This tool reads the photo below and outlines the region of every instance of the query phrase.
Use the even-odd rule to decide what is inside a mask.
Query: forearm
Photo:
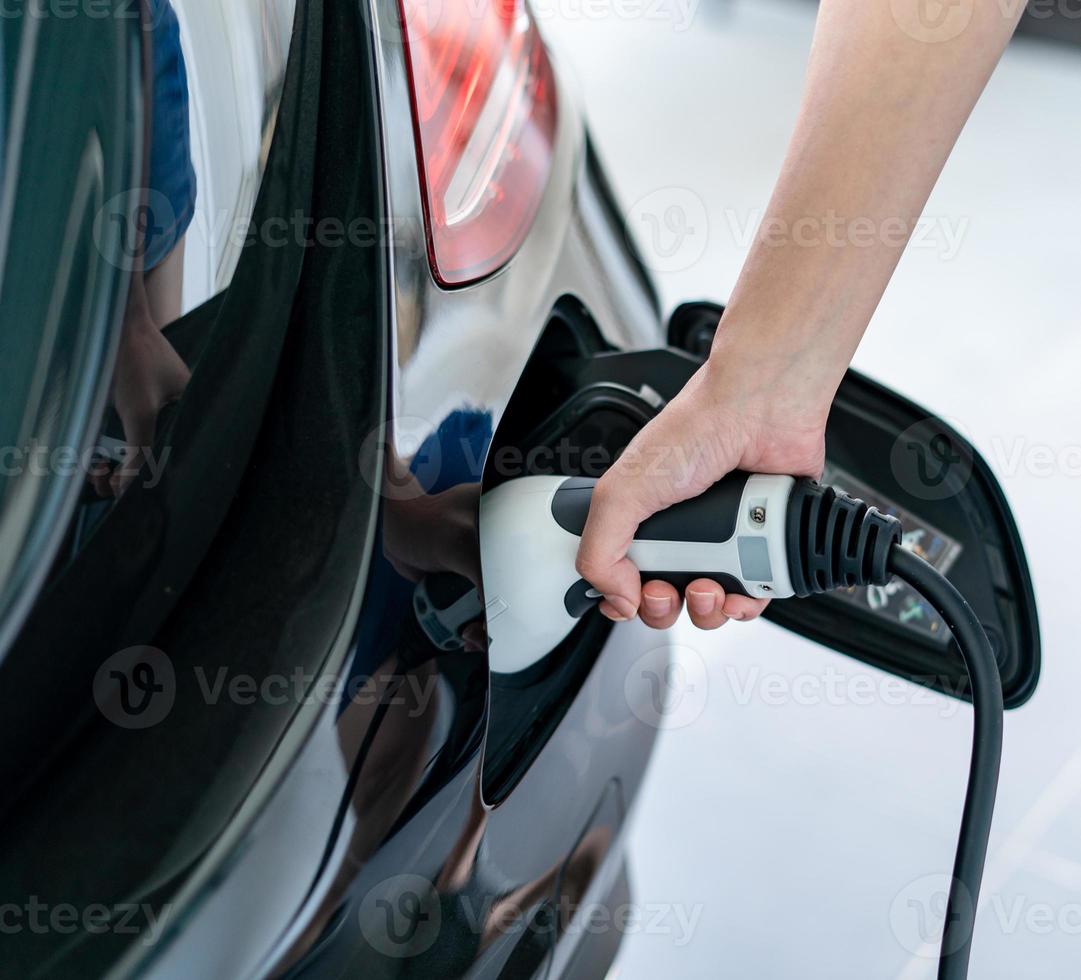
[[[936,31],[921,25],[915,0],[822,0],[799,118],[772,199],[735,288],[716,345],[719,361],[737,350],[742,372],[760,359],[762,377],[795,378],[801,399],[819,400],[824,411],[850,361],[957,138],[1012,33],[1024,5],[1018,0],[964,0],[947,11],[962,21],[944,22]],[[972,16],[955,37],[937,42],[961,24],[968,9]]]

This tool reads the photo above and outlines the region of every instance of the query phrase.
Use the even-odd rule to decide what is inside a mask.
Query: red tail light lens
[[[425,210],[429,257],[435,279],[444,286],[468,284],[497,270],[519,249],[537,212],[550,172],[557,116],[556,94],[551,66],[535,24],[522,0],[400,0],[412,87],[412,105]]]

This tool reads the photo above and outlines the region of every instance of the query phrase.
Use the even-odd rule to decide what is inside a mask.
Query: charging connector
[[[789,574],[794,594],[801,598],[837,589],[873,585],[886,585],[892,576],[888,561],[893,547],[899,545],[902,539],[901,521],[831,487],[803,479],[796,481],[788,502],[786,526]]]
[[[647,579],[663,579],[681,590],[695,578],[713,578],[729,593],[759,598],[805,597],[838,589],[888,584],[895,574],[915,589],[938,611],[955,639],[969,674],[975,729],[969,777],[940,954],[939,980],[963,980],[966,976],[975,910],[987,847],[1001,755],[1003,700],[998,666],[982,626],[964,599],[939,571],[902,547],[901,521],[833,488],[790,476],[732,472],[698,496],[650,517],[640,525],[626,553]],[[528,669],[554,650],[602,596],[575,572],[575,561],[592,501],[596,480],[555,476],[535,476],[504,482],[481,499],[481,551],[486,591],[491,595],[488,625],[491,671],[510,675]]]

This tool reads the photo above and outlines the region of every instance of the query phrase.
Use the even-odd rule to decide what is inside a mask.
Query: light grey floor
[[[1036,579],[1045,641],[1041,688],[1028,705],[1008,717],[1000,799],[970,973],[975,980],[1081,977],[1081,660],[1077,649],[1081,536],[1070,521],[1081,518],[1081,51],[1021,40],[1012,46],[968,126],[927,209],[928,234],[903,260],[855,364],[954,421],[990,459],[1015,510]],[[708,638],[684,624],[673,637],[692,682],[656,754],[633,830],[635,894],[644,914],[627,939],[619,966],[621,980],[712,977],[918,980],[932,975],[942,876],[951,864],[969,749],[970,709],[912,688],[901,693],[880,674],[763,624],[733,625]],[[794,118],[815,10],[801,0],[702,1],[701,6],[570,2],[540,3],[542,27],[579,86],[597,141],[670,308],[684,298],[726,297],[738,271],[754,217],[766,202]]]

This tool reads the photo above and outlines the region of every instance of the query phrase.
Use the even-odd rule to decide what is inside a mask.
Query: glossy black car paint
[[[408,600],[413,586],[389,560],[399,473],[382,474],[389,456],[414,470],[421,492],[406,503],[457,529],[449,547],[465,566],[477,563],[475,518],[462,531],[438,509],[447,494],[474,516],[484,453],[526,361],[562,294],[581,291],[613,337],[627,343],[657,343],[661,332],[656,304],[569,99],[563,105],[556,168],[535,230],[512,266],[486,285],[456,294],[434,290],[415,237],[424,233],[393,197],[417,198],[416,170],[386,145],[412,139],[399,74],[386,70],[391,3],[372,19],[340,0],[300,4],[275,134],[256,210],[256,222],[294,211],[394,228],[394,247],[331,247],[310,241],[245,249],[229,288],[165,329],[194,372],[181,402],[160,419],[159,444],[172,450],[164,478],[152,488],[136,482],[89,535],[71,532],[47,586],[1,668],[4,786],[0,894],[24,924],[5,938],[0,963],[21,976],[477,975],[527,976],[610,959],[618,933],[594,939],[568,927],[578,903],[626,893],[620,834],[656,733],[646,721],[652,692],[645,676],[626,693],[626,666],[601,655],[610,629],[596,622],[566,650],[541,723],[502,741],[501,752],[524,757],[510,780],[492,780],[494,807],[481,796],[481,764],[489,715],[489,675],[483,649],[439,655],[418,628]],[[464,346],[499,356],[434,362],[419,371],[421,401],[450,405],[445,419],[425,415],[430,439],[464,417],[472,427],[458,459],[424,472],[426,455],[401,452],[402,415],[412,412],[409,373],[428,348]],[[77,910],[77,928],[25,928],[33,907]],[[145,693],[158,698],[145,715],[129,703],[147,662],[156,672]],[[647,638],[645,662],[663,668],[665,649]],[[420,282],[416,304],[402,304],[406,275]],[[408,916],[421,901],[421,923],[442,922],[433,935]]]

